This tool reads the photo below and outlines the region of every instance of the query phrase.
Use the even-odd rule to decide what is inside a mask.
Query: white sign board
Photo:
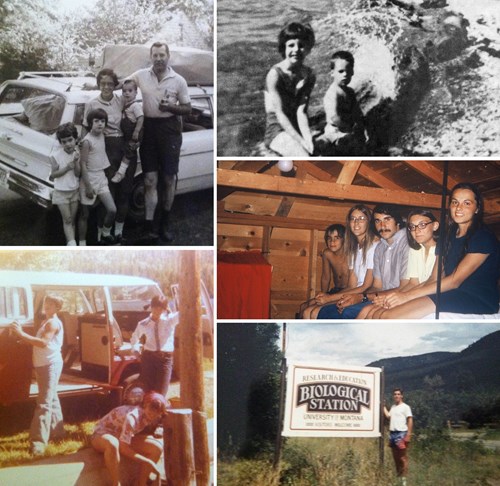
[[[283,432],[284,436],[335,437],[380,437],[380,368],[327,366],[323,363],[298,363],[288,363],[287,388]]]

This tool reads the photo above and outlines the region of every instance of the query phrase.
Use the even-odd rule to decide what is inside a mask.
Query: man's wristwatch
[[[362,296],[363,296],[361,303],[365,303],[369,301],[369,300],[368,296],[366,292],[363,292]]]

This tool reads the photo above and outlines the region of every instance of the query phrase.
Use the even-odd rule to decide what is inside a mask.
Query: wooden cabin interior
[[[411,208],[422,207],[435,210],[437,216],[442,202],[443,173],[446,165],[445,161],[406,160],[392,161],[373,160],[369,161],[258,161],[217,161],[217,245],[220,252],[237,252],[258,251],[272,266],[269,319],[293,319],[301,303],[314,296],[320,290],[321,254],[325,246],[324,229],[332,223],[345,223],[347,212],[355,203],[363,203],[372,208],[378,203],[391,203],[401,206],[402,214],[407,214]],[[500,161],[448,161],[447,166],[447,194],[456,183],[465,181],[477,184],[485,200],[484,219],[500,240]]]

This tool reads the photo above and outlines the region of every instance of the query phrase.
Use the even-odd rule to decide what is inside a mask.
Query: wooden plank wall
[[[237,251],[261,250],[273,268],[271,291],[271,319],[292,319],[302,303],[312,297],[320,288],[320,284],[322,265],[321,253],[325,247],[323,236],[323,230],[311,230],[280,228],[265,228],[261,226],[249,226],[237,224],[218,224],[218,250]],[[265,237],[266,231],[269,236],[267,242]]]

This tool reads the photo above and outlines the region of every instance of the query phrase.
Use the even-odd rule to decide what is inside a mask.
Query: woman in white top
[[[316,300],[317,304],[323,306],[318,308],[310,318],[329,319],[328,308],[331,306],[336,309],[336,302],[346,295],[363,292],[371,286],[373,281],[373,257],[375,248],[378,242],[372,228],[372,213],[370,209],[364,205],[360,204],[351,208],[347,215],[347,221],[344,248],[349,265],[349,280],[347,288],[337,294],[329,295],[320,295]]]
[[[362,317],[366,319],[374,318],[378,318],[380,313],[385,310],[386,299],[393,295],[406,292],[423,284],[428,280],[432,273],[436,257],[435,252],[438,235],[439,223],[437,219],[431,211],[424,209],[415,209],[410,212],[408,216],[407,232],[408,242],[410,247],[408,261],[407,277],[410,281],[401,289],[390,292],[375,298],[374,305],[368,307],[363,310],[366,314]]]
[[[23,331],[21,325],[15,321],[11,326],[15,333],[25,342],[33,347],[33,361],[38,387],[37,403],[30,429],[30,438],[33,455],[42,455],[50,438],[56,439],[64,437],[64,428],[62,412],[57,392],[57,385],[62,371],[63,363],[61,351],[63,340],[63,325],[56,313],[62,309],[63,300],[57,297],[46,296],[43,304],[46,319],[41,325],[35,337]]]

